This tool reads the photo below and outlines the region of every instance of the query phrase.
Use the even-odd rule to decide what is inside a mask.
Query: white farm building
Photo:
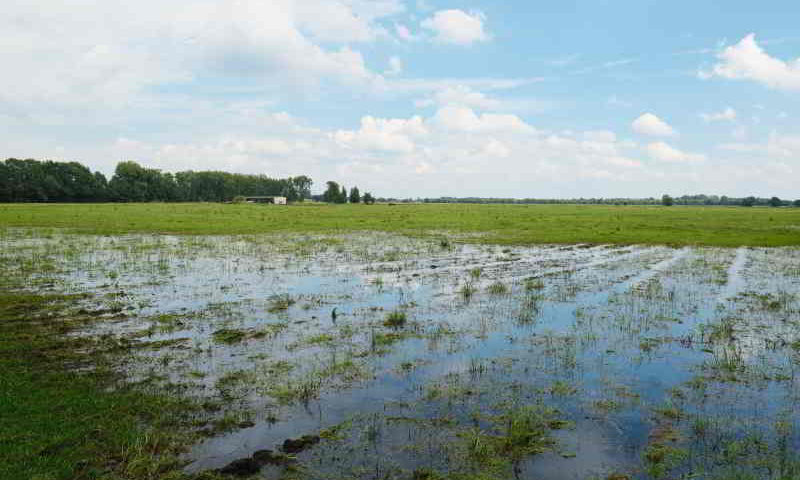
[[[253,196],[251,197],[245,197],[245,201],[248,203],[259,203],[281,205],[287,205],[287,198],[283,196]]]

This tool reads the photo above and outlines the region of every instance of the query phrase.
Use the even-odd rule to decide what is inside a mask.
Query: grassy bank
[[[255,205],[231,205],[202,203],[182,204],[155,204],[0,204],[0,225],[12,227],[52,227],[73,229],[79,232],[98,234],[115,234],[133,232],[153,232],[187,234],[243,234],[285,232],[341,232],[370,230],[416,234],[434,231],[447,231],[459,234],[480,234],[479,242],[508,244],[574,243],[655,244],[727,246],[755,245],[762,246],[800,245],[800,209],[781,208],[699,207],[594,206],[552,205],[345,205],[341,206],[315,205],[282,207]]]
[[[90,479],[94,478],[127,479],[184,478],[176,455],[188,439],[183,433],[191,407],[176,397],[148,391],[123,383],[104,366],[107,360],[120,352],[120,346],[97,338],[68,336],[74,328],[93,321],[94,313],[76,308],[77,297],[6,292],[0,293],[0,479],[13,480]]]

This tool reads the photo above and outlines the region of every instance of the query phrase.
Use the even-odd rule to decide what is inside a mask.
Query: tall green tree
[[[753,207],[756,203],[756,198],[752,196],[748,196],[750,197],[743,198],[741,201],[741,205],[745,207]]]
[[[323,201],[329,203],[339,203],[340,193],[340,187],[338,183],[334,181],[326,181],[327,188],[323,194]]]
[[[311,194],[311,186],[314,184],[311,178],[303,175],[303,176],[292,177],[288,179],[292,190],[291,194],[286,196],[291,200],[296,201],[301,201],[310,198]]]
[[[662,200],[661,202],[663,206],[673,206],[674,204],[674,199],[669,195],[665,194],[662,196]]]
[[[150,181],[153,175],[137,163],[130,161],[125,162],[120,162],[116,167],[114,175],[109,183],[110,194],[114,200],[124,202],[142,202],[152,200],[152,195],[150,191]]]
[[[357,204],[361,202],[361,196],[358,187],[354,186],[350,191],[349,198],[349,202],[355,204]]]

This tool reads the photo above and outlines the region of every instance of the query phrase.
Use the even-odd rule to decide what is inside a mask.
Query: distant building
[[[259,203],[281,205],[287,205],[287,198],[282,196],[252,196],[250,197],[245,197],[245,202],[250,203]]]

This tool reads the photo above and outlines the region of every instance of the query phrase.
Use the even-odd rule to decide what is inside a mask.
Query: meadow
[[[800,477],[800,256],[797,209],[432,205],[272,206],[201,204],[0,205],[0,460],[0,478],[50,480],[79,478],[146,480],[296,479],[478,480],[523,479],[657,480],[675,478],[791,480]]]
[[[0,204],[0,227],[51,227],[92,234],[163,233],[204,235],[211,234],[243,234],[293,232],[322,233],[364,231],[378,231],[417,235],[438,232],[471,237],[471,241],[499,244],[522,245],[559,243],[704,245],[709,246],[783,246],[800,244],[800,208],[786,208],[607,206],[533,205],[448,205],[444,204],[350,205],[328,205],[314,204],[277,208],[268,206],[201,203],[176,204],[149,203],[141,204]]]

